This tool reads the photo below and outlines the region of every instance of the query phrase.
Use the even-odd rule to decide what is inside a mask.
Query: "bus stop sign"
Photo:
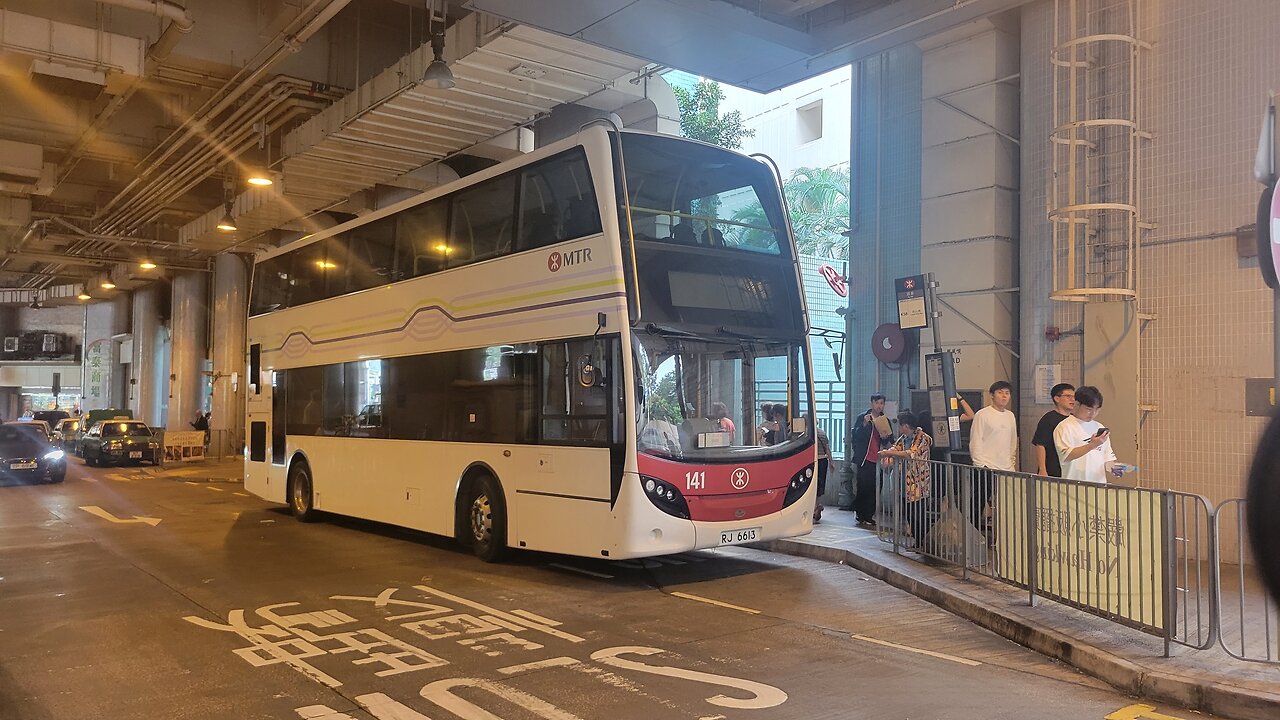
[[[1280,290],[1280,227],[1280,193],[1275,192],[1276,186],[1270,183],[1264,191],[1259,205],[1256,229],[1258,237],[1260,267],[1265,283],[1273,289]]]

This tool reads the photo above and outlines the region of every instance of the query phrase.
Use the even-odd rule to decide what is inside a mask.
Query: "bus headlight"
[[[671,484],[655,478],[647,477],[642,477],[642,485],[645,491],[645,495],[654,505],[667,514],[684,519],[690,519],[690,513],[687,502],[681,493]]]
[[[795,474],[789,482],[783,504],[783,507],[787,507],[793,504],[805,495],[812,481],[813,470],[812,466],[807,466],[805,469]]]

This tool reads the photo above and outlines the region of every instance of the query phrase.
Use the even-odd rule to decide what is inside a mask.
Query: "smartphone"
[[[1108,432],[1109,432],[1109,429],[1105,427],[1100,427],[1095,434],[1095,437],[1099,437]]]

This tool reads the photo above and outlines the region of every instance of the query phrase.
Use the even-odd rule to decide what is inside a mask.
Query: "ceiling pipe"
[[[205,131],[205,118],[217,117],[253,87],[275,64],[300,49],[307,40],[352,0],[315,0],[310,6],[276,36],[269,45],[279,43],[279,47],[260,63],[247,65],[224,85],[222,90],[213,96],[160,145],[166,149],[158,155],[153,151],[138,164],[143,171],[103,207],[98,215],[103,216],[115,210],[142,181],[151,172],[159,168],[190,139]],[[301,21],[309,15],[311,20]]]
[[[252,125],[262,121],[278,128],[297,113],[289,112],[282,116],[279,111],[283,108],[303,108],[313,113],[322,109],[326,104],[303,98],[296,98],[291,95],[302,88],[288,87],[293,81],[282,81],[279,88],[275,82],[262,90],[233,116],[219,125],[210,135],[216,139],[205,145],[193,147],[171,165],[164,175],[152,181],[109,217],[100,219],[98,226],[105,231],[127,231],[150,220],[158,208],[162,208],[190,187],[174,192],[173,188],[179,185],[194,172],[199,174],[201,181],[214,174],[220,166],[238,157],[243,150],[237,146],[243,145],[243,137],[257,137]],[[266,106],[255,107],[267,90],[274,90]]]
[[[186,9],[166,0],[97,0],[102,4],[108,4],[136,10],[152,12],[158,16],[168,18],[170,22],[160,36],[148,50],[144,69],[141,75],[135,78],[124,91],[114,97],[97,115],[66,155],[55,173],[55,188],[63,182],[77,166],[85,149],[98,135],[110,120],[133,96],[143,85],[145,81],[170,54],[182,37],[191,32],[195,22]]]

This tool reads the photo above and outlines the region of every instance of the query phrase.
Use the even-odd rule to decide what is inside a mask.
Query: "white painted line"
[[[213,491],[220,492],[224,492],[225,490],[224,489],[215,487],[211,485],[206,485],[206,489]]]
[[[558,657],[545,660],[499,668],[498,672],[508,675],[528,671],[538,670],[545,668],[561,666],[567,666],[579,664],[578,660],[567,657]]]
[[[549,563],[549,567],[570,571],[594,577],[606,579],[611,579],[615,576],[558,563]]]
[[[250,494],[242,492],[233,492],[234,495],[244,497],[250,497]]]
[[[902,650],[970,666],[981,666],[983,663],[974,660],[899,644],[877,639],[862,635],[854,634],[850,636],[855,639],[883,646]]]
[[[560,626],[562,623],[541,616],[526,610],[520,609],[512,609],[511,614],[549,626],[554,627]]]
[[[585,642],[584,638],[546,626],[534,622],[526,618],[522,618],[486,605],[424,585],[413,585],[414,588],[428,595],[433,595],[445,600],[480,610],[496,617],[520,624],[529,628],[560,639],[575,643]]]
[[[126,524],[135,523],[144,523],[154,527],[160,523],[162,519],[149,517],[135,516],[130,519],[119,518],[98,506],[81,506],[78,508],[91,514],[114,523]]]
[[[761,614],[761,611],[736,605],[698,596],[680,592],[671,592],[672,596],[696,601],[743,612],[751,614]]]
[[[186,484],[194,486],[198,485],[199,484],[191,481],[184,481],[185,483]]]

